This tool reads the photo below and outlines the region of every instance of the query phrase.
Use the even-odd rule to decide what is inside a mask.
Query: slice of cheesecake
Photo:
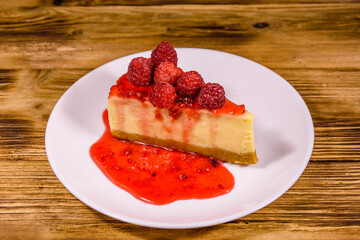
[[[109,122],[112,135],[117,138],[132,141],[136,141],[144,143],[187,152],[192,152],[215,158],[224,162],[246,164],[255,164],[258,160],[256,156],[253,129],[253,115],[245,109],[244,105],[237,105],[228,100],[225,103],[222,107],[215,110],[209,110],[201,108],[196,102],[189,104],[183,101],[175,101],[170,107],[162,108],[155,107],[149,100],[153,85],[141,87],[136,86],[130,83],[126,73],[111,88],[108,99],[108,106]]]

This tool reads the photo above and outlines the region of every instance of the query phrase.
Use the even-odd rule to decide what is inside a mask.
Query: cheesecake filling
[[[110,96],[108,102],[109,118],[109,122],[112,134],[117,138],[146,143],[187,152],[195,152],[207,156],[216,158],[220,160],[234,163],[253,164],[257,162],[253,136],[253,115],[245,110],[239,114],[215,114],[209,110],[185,108],[160,109],[153,106],[150,102],[146,101],[142,102],[137,99],[131,98],[124,98],[116,96]]]

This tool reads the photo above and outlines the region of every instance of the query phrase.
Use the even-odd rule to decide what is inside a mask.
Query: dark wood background
[[[242,1],[228,0],[174,1],[144,0],[138,1],[38,0],[16,1],[0,0],[0,239],[248,239],[360,239],[360,0],[289,0],[285,1],[247,0]],[[48,163],[44,143],[44,136],[48,117],[59,98],[75,81],[93,69],[111,60],[130,54],[151,49],[164,39],[179,47],[196,47],[214,49],[233,53],[253,60],[275,71],[289,81],[303,97],[311,112],[315,128],[315,144],[310,163],[301,177],[291,189],[270,205],[246,217],[216,226],[197,229],[179,230],[156,229],[137,226],[115,220],[93,210],[75,198],[57,179]]]

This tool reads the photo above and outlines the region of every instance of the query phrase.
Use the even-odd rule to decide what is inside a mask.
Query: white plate
[[[161,228],[191,228],[208,226],[235,220],[251,213],[269,204],[289,189],[301,175],[311,156],[314,139],[313,123],[308,108],[299,94],[288,82],[272,71],[254,62],[232,54],[212,50],[188,48],[177,49],[179,65],[184,71],[195,70],[201,74],[206,82],[217,82],[223,85],[228,98],[238,104],[245,104],[246,108],[255,115],[254,131],[257,153],[259,160],[258,164],[248,166],[226,165],[235,177],[235,187],[230,193],[215,198],[203,200],[184,200],[161,206],[149,204],[138,200],[109,181],[91,159],[89,155],[89,148],[103,133],[102,113],[107,106],[107,96],[110,88],[122,74],[126,72],[130,60],[137,56],[150,57],[150,51],[135,54],[112,61],[92,71],[77,81],[60,99],[54,108],[49,119],[46,131],[46,149],[49,161],[54,172],[65,187],[80,200],[97,211],[120,220],[138,225]]]

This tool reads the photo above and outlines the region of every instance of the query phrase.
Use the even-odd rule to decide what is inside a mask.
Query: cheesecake
[[[200,74],[195,71],[185,72],[177,66],[177,54],[174,48],[168,42],[164,41],[152,51],[150,59],[142,57],[133,58],[128,67],[128,72],[122,75],[111,88],[108,98],[108,114],[111,133],[115,138],[159,146],[177,151],[190,152],[216,159],[224,162],[244,164],[255,164],[258,160],[256,155],[253,128],[254,116],[246,110],[244,105],[237,105],[226,98],[224,89],[219,83],[206,83]]]
[[[190,104],[180,101],[175,101],[169,108],[159,108],[154,106],[149,100],[152,86],[138,87],[131,84],[128,79],[126,73],[118,79],[117,84],[112,86],[108,97],[108,104],[109,124],[112,135],[116,138],[160,146],[171,149],[187,152],[192,152],[217,159],[224,162],[244,164],[255,164],[258,160],[256,155],[253,128],[253,115],[245,109],[244,105],[236,105],[227,99],[224,105],[220,108],[214,110],[202,109],[198,106],[197,102]]]

